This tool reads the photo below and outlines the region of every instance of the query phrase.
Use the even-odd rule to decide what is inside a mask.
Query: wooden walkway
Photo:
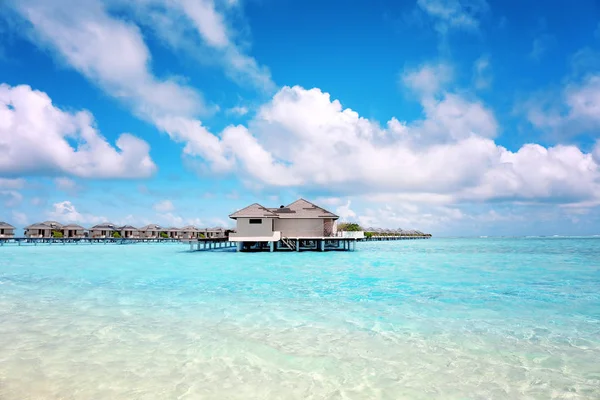
[[[236,242],[229,242],[228,238],[216,238],[212,239],[192,239],[182,240],[182,242],[190,244],[190,251],[206,251],[226,249],[236,248]]]
[[[92,245],[97,244],[118,244],[122,245],[126,244],[147,243],[180,243],[182,239],[166,238],[33,238],[19,237],[17,238],[0,238],[0,246],[9,245],[15,245],[19,246],[24,245],[34,246],[41,245],[60,245],[73,244],[77,245],[82,244]]]
[[[373,236],[369,238],[366,237],[360,240],[367,241],[385,241],[406,240],[416,240],[429,239],[432,237],[430,236]]]
[[[312,251],[320,252],[329,251],[352,251],[356,249],[356,243],[358,239],[354,238],[330,237],[283,237],[277,241],[241,241],[235,242],[237,245],[237,251],[246,252],[289,252]]]

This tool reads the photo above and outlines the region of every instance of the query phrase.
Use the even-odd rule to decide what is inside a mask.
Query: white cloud
[[[139,28],[133,24],[109,15],[103,3],[98,0],[60,0],[50,3],[39,0],[11,1],[16,11],[31,23],[36,42],[44,44],[56,52],[57,56],[114,97],[129,105],[138,116],[150,121],[176,141],[186,143],[185,154],[207,158],[214,164],[221,155],[215,147],[217,140],[194,116],[208,111],[201,97],[197,92],[173,79],[160,79],[153,75],[150,69],[150,53],[144,42]],[[123,135],[116,144],[131,149],[137,149],[136,155],[141,156],[142,142],[129,135]],[[226,161],[220,160],[224,166]]]
[[[172,213],[169,212],[165,213],[157,214],[157,217],[162,226],[171,227],[171,226],[178,227],[182,227],[184,220],[181,216],[175,215]]]
[[[438,229],[449,226],[458,221],[464,220],[467,216],[459,209],[455,207],[419,205],[412,203],[399,202],[401,203],[386,203],[372,207],[368,207],[358,218],[360,225],[364,228],[374,227],[375,228],[385,228],[409,230],[416,229],[429,233],[430,228]]]
[[[357,215],[351,208],[351,200],[348,200],[345,205],[342,205],[336,208],[336,212],[335,213],[339,216],[342,221],[348,221],[352,220],[353,221],[357,216]]]
[[[121,0],[113,0],[120,3],[127,8],[133,8],[135,17],[143,24],[154,30],[160,38],[174,49],[182,50],[188,55],[194,56],[204,63],[216,63],[223,67],[227,75],[237,83],[245,85],[250,84],[259,89],[269,92],[275,88],[270,72],[266,67],[262,66],[252,57],[245,53],[243,46],[236,43],[234,39],[241,36],[243,29],[233,29],[240,28],[240,16],[239,9],[230,1],[219,9],[213,0],[140,0],[134,3]]]
[[[234,166],[232,157],[223,147],[218,137],[212,134],[195,116],[207,110],[199,93],[173,80],[160,79],[153,75],[150,69],[150,55],[138,27],[132,23],[111,15],[100,0],[58,0],[50,4],[41,0],[11,1],[13,8],[31,24],[35,41],[44,45],[55,51],[59,59],[63,60],[111,95],[129,105],[137,115],[154,123],[157,128],[165,132],[175,141],[185,144],[184,153],[186,157],[200,157],[216,171],[230,171]],[[183,10],[196,16],[195,23],[203,26],[200,33],[212,48],[217,48],[226,54],[227,64],[233,66],[235,71],[251,73],[262,70],[251,57],[245,56],[233,43],[219,13],[213,10],[214,4],[208,0],[197,2],[153,0],[141,0],[135,5],[146,11],[163,10],[167,13],[164,17],[170,28],[184,25],[178,16]],[[123,135],[116,144],[125,153],[131,153],[144,165],[147,175],[154,169],[148,156],[142,159],[145,143],[128,135]],[[97,175],[87,167],[71,174],[80,176]],[[228,137],[244,139],[236,129],[231,128]],[[246,156],[251,156],[257,149],[250,140]],[[108,2],[113,7],[125,4],[118,0]],[[269,76],[262,73],[255,76],[259,80]],[[152,15],[144,14],[144,20],[152,21]],[[44,159],[35,161],[35,171]],[[79,119],[85,119],[83,114],[77,114]],[[136,169],[128,168],[133,173],[138,174]],[[268,78],[266,84],[272,83]]]
[[[25,180],[21,178],[10,179],[8,178],[1,178],[0,176],[0,189],[16,189],[16,190],[24,188],[25,184]],[[1,147],[0,150],[1,152]]]
[[[325,206],[338,206],[342,204],[342,199],[337,197],[317,197],[314,202],[317,204]]]
[[[204,227],[203,221],[199,218],[185,218],[179,215],[175,214],[171,212],[166,212],[162,213],[158,213],[156,216],[156,220],[162,225],[160,226],[169,227],[176,227],[181,228],[184,226],[192,225],[199,228]]]
[[[55,174],[59,173],[83,177],[119,178],[149,177],[156,168],[149,155],[149,147],[146,142],[129,134],[123,134],[116,140],[116,147],[112,147],[96,130],[92,115],[85,111],[73,113],[63,111],[53,105],[51,100],[45,93],[33,90],[28,86],[24,85],[13,87],[1,83],[0,88],[0,174],[13,175],[20,175],[32,173],[45,174]],[[77,143],[76,148],[70,143]]]
[[[542,95],[533,97],[524,107],[527,111],[527,117],[534,126],[561,136],[575,136],[581,133],[600,130],[600,74],[591,74],[580,80],[567,83],[561,93],[546,93]]]
[[[170,200],[165,200],[157,203],[153,206],[154,210],[163,213],[169,212],[174,210],[175,208],[173,204]]]
[[[489,6],[485,0],[417,0],[417,6],[435,20],[435,27],[438,32],[443,35],[447,34],[452,29],[459,29],[469,31],[478,31],[480,24],[479,17],[488,11]]]
[[[392,119],[384,128],[349,109],[343,109],[340,103],[318,89],[305,90],[299,87],[286,87],[277,93],[271,102],[264,105],[247,128],[239,126],[225,129],[222,144],[225,152],[230,154],[240,171],[250,179],[268,185],[324,188],[342,193],[405,193],[450,202],[460,201],[513,200],[571,202],[600,196],[600,171],[591,154],[582,153],[576,146],[556,146],[547,148],[534,144],[525,145],[515,152],[498,145],[493,140],[498,130],[494,115],[477,100],[468,100],[454,93],[441,93],[438,100],[424,95],[422,102],[427,118],[407,125]]]
[[[231,115],[242,116],[246,115],[249,111],[247,107],[243,106],[236,106],[227,110],[226,113]]]
[[[452,69],[448,64],[442,63],[436,64],[425,64],[413,69],[405,69],[401,75],[402,83],[415,91],[421,96],[432,96],[438,94],[452,79],[453,73]]]
[[[480,90],[485,89],[490,87],[492,82],[492,77],[490,71],[490,60],[489,56],[485,55],[480,57],[475,61],[473,69],[473,84],[475,88]]]
[[[105,217],[97,216],[87,213],[82,213],[78,212],[75,206],[69,201],[64,201],[62,202],[54,203],[51,211],[47,213],[49,218],[64,223],[83,223],[96,224],[107,221]]]
[[[56,51],[64,61],[116,97],[131,105],[138,114],[148,118],[174,113],[189,116],[196,115],[205,107],[201,98],[195,91],[172,80],[158,80],[149,70],[150,54],[143,40],[142,34],[136,25],[110,16],[100,0],[57,0],[50,3],[42,0],[20,0],[11,2],[18,13],[31,23],[38,40]]]

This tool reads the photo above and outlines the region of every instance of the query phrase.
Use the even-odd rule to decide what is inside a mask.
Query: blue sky
[[[32,222],[51,219],[88,225],[107,220],[115,223],[210,226],[231,224],[226,215],[255,201],[271,207],[290,203],[301,195],[339,214],[343,219],[371,226],[424,230],[439,235],[510,235],[599,234],[600,206],[600,7],[593,1],[564,2],[458,0],[364,1],[222,0],[55,0],[6,0],[0,10],[0,219],[20,227]]]

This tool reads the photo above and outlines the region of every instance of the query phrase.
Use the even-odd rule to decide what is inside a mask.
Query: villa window
[[[249,224],[262,224],[262,219],[250,219],[249,222]]]

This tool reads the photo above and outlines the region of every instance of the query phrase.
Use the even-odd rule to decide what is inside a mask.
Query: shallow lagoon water
[[[0,249],[0,399],[385,399],[594,399],[600,398],[600,238],[489,238],[485,239],[441,239],[357,244],[357,252],[283,253],[188,252],[185,245],[99,245],[5,246]]]

